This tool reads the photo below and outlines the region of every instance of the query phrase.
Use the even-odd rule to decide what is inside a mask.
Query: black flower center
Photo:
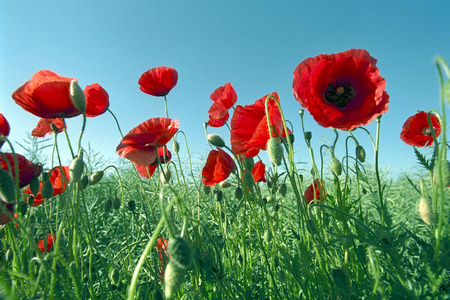
[[[355,96],[355,91],[353,87],[349,81],[339,81],[334,83],[329,83],[324,96],[327,102],[331,103],[335,103],[339,108],[345,108],[347,103]]]

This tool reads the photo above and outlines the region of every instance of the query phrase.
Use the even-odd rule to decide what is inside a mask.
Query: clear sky
[[[239,105],[251,104],[262,96],[275,91],[279,93],[282,107],[288,119],[293,123],[296,136],[297,160],[311,162],[300,135],[301,129],[298,111],[301,107],[294,97],[292,91],[293,71],[300,62],[307,58],[323,53],[335,53],[354,48],[365,48],[377,60],[380,73],[387,81],[387,91],[390,96],[389,111],[382,116],[381,155],[382,166],[391,167],[396,172],[410,169],[415,163],[413,149],[398,138],[404,121],[418,110],[439,109],[438,76],[433,60],[437,54],[450,61],[450,1],[241,1],[149,1],[140,0],[120,1],[29,1],[0,1],[0,109],[11,125],[11,140],[21,142],[36,125],[39,118],[27,113],[12,100],[11,94],[41,68],[51,70],[61,75],[77,78],[82,87],[94,83],[102,85],[110,95],[110,108],[118,118],[124,134],[147,119],[164,115],[163,99],[145,94],[139,90],[137,82],[142,72],[157,66],[172,66],[179,72],[178,84],[168,96],[169,116],[180,120],[180,129],[185,132],[194,157],[206,156],[209,149],[204,136],[203,122],[208,120],[208,110],[212,102],[209,98],[214,89],[230,81],[237,92]],[[84,142],[108,158],[116,158],[115,149],[121,139],[110,113],[97,117],[88,119]],[[305,117],[307,130],[312,130],[317,152],[320,141],[331,142],[334,136],[332,129],[322,129],[307,112]],[[74,144],[81,128],[81,117],[66,120]],[[209,132],[224,136],[229,145],[229,134],[226,128],[216,129],[210,128]],[[373,155],[368,138],[359,134],[369,156]],[[338,157],[343,155],[343,138],[339,142]],[[367,127],[375,135],[375,122]],[[64,145],[62,136],[58,139]]]

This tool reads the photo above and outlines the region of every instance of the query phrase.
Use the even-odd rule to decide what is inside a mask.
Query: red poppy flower
[[[215,127],[220,127],[224,125],[229,118],[229,114],[228,110],[236,103],[237,99],[237,95],[232,85],[228,81],[225,85],[218,88],[209,96],[214,102],[208,112],[209,116],[208,126]]]
[[[0,112],[0,137],[3,136],[7,137],[8,136],[10,132],[10,128],[9,124],[4,116]],[[5,142],[2,140],[0,140],[0,149],[3,144]]]
[[[326,193],[325,192],[323,186],[318,180],[314,180],[312,184],[307,188],[304,194],[307,204],[311,203],[313,201],[317,202],[318,201],[323,202]],[[323,196],[322,198],[321,196],[321,192]]]
[[[56,239],[56,236],[51,234],[48,234],[47,239],[47,243],[45,248],[45,239],[38,241],[37,247],[39,248],[42,253],[47,252],[49,252],[53,247],[54,240]]]
[[[11,217],[3,210],[7,210],[10,214],[13,214],[13,209],[14,203],[7,203],[1,199],[0,200],[0,225],[6,224],[7,223],[11,221]]]
[[[159,275],[161,279],[162,280],[163,280],[164,268],[168,263],[170,258],[170,254],[168,252],[168,243],[166,239],[164,238],[158,238],[156,244],[156,246],[159,252],[159,257],[161,264],[160,270],[161,274]],[[164,255],[164,260],[163,258]]]
[[[140,86],[140,90],[148,94],[155,96],[166,96],[177,83],[178,77],[177,71],[174,68],[162,66],[160,67],[152,68],[142,74],[138,82]]]
[[[177,119],[173,120],[169,118],[159,117],[150,119],[140,124],[125,135],[116,150],[119,156],[124,157],[139,165],[149,165],[155,162],[156,158],[156,148],[164,146],[174,135],[178,131],[179,123]]]
[[[135,166],[140,176],[144,178],[150,179],[154,173],[157,167],[157,164],[149,165],[143,165],[135,164]]]
[[[0,155],[0,167],[4,170],[9,172],[8,165],[6,161],[3,156],[4,155],[10,164],[11,168],[11,174],[15,181],[16,172],[15,174],[15,165],[14,156],[16,156],[18,164],[19,176],[19,187],[21,188],[27,186],[30,182],[33,176],[39,176],[42,170],[42,167],[33,163],[29,161],[22,155],[18,154],[6,153],[2,153],[3,155]]]
[[[46,70],[42,70],[33,75],[30,81],[26,82],[13,93],[12,97],[18,105],[19,105],[27,111],[41,118],[72,117],[82,114],[74,105],[70,97],[70,82],[77,79],[61,76],[51,71]]]
[[[53,193],[52,197],[63,193],[66,188],[69,181],[69,167],[67,166],[60,167],[54,168],[50,175],[49,180],[52,185],[53,189]],[[31,206],[34,207],[38,206],[42,204],[44,199],[41,194],[42,185],[43,184],[41,180],[38,195],[34,197],[34,201]],[[28,187],[22,192],[26,194],[32,195],[30,188],[31,187]],[[61,173],[61,167],[63,172],[63,176]]]
[[[428,112],[420,111],[413,116],[409,117],[404,124],[400,135],[401,139],[407,144],[412,146],[421,147],[425,147],[429,146],[433,144],[433,139],[428,121]],[[441,126],[438,117],[431,113],[431,122],[436,138],[440,135],[441,130]]]
[[[32,131],[31,135],[35,137],[45,137],[53,133],[53,129],[51,127],[52,122],[53,124],[57,129],[57,133],[63,132],[64,128],[63,119],[61,118],[41,118],[38,123],[36,127]]]
[[[309,111],[315,120],[323,127],[332,127],[344,130],[350,130],[368,124],[376,117],[384,113],[388,110],[389,95],[385,92],[386,81],[379,74],[375,59],[365,50],[353,49],[332,55],[322,54],[313,58],[308,58],[298,65],[294,72],[293,91],[295,97],[300,104]]]
[[[86,117],[95,117],[100,115],[104,113],[109,107],[109,96],[105,89],[95,82],[94,84],[86,86],[84,90],[84,94],[86,99],[86,112],[85,110]]]
[[[251,105],[247,105],[244,107],[238,105],[235,110],[231,122],[231,140],[232,150],[236,155],[243,154],[247,157],[253,157],[257,155],[260,150],[266,150],[266,145],[269,138],[269,134],[267,122],[267,117],[265,111],[265,101],[268,94]],[[272,131],[273,137],[281,136],[285,137],[281,115],[277,105],[274,99],[270,99],[268,103],[268,109],[270,122],[273,129]],[[275,92],[269,95],[271,95],[279,99],[279,95]]]
[[[263,162],[261,161],[259,161],[254,164],[252,171],[253,178],[255,183],[258,182],[266,182],[265,175],[265,166]]]
[[[219,148],[216,150],[212,150],[209,154],[205,165],[202,171],[202,181],[205,186],[213,186],[218,183],[228,178],[231,173],[235,167],[235,164],[231,156],[224,151]]]

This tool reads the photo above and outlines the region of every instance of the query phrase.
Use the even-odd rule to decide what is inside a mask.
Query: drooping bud
[[[212,187],[203,185],[203,189],[205,193],[205,194],[209,195],[210,191],[211,193],[211,188]]]
[[[105,173],[101,170],[99,171],[98,171],[92,174],[89,178],[89,185],[93,185],[99,182],[102,178],[104,174]]]
[[[171,258],[166,268],[164,276],[164,282],[165,286],[164,290],[166,298],[170,299],[177,293],[183,281],[185,275],[191,264],[193,259],[192,250],[191,246],[187,240],[181,237],[178,237],[169,241],[169,253],[171,254]]]
[[[246,170],[251,171],[253,169],[254,165],[254,161],[253,157],[247,157],[243,159],[243,164]]]
[[[280,186],[279,191],[282,197],[285,197],[287,192],[287,185],[284,183],[283,182]]]
[[[225,147],[225,144],[222,138],[216,134],[208,134],[207,138],[208,142],[214,146],[221,148],[221,147]]]
[[[76,183],[80,181],[83,174],[84,169],[83,154],[82,150],[80,149],[78,156],[73,160],[69,166],[69,182],[72,183]]]
[[[173,150],[175,154],[178,154],[179,152],[180,147],[178,142],[176,141],[174,141],[173,144]]]
[[[281,144],[277,139],[272,137],[268,140],[267,144],[267,148],[269,156],[272,161],[272,163],[276,165],[276,166],[280,166],[281,164],[282,159],[283,155],[283,148]]]
[[[241,188],[239,187],[237,187],[235,191],[235,198],[239,200],[241,200],[243,196],[243,192]]]
[[[76,81],[72,80],[70,84],[70,97],[75,107],[80,111],[84,113],[86,110],[86,101],[85,96],[83,91]]]
[[[365,150],[362,146],[358,145],[355,150],[356,154],[356,158],[362,163],[364,163],[366,158],[366,154]]]
[[[340,162],[337,158],[333,157],[331,159],[331,170],[334,175],[339,176],[341,175],[342,171],[342,166]]]
[[[34,176],[33,176],[30,182],[30,190],[34,196],[37,196],[39,192],[40,184],[38,177]]]
[[[225,180],[221,182],[220,181],[219,186],[222,188],[226,188],[231,187],[231,184],[227,181]]]
[[[121,206],[121,200],[117,197],[115,197],[112,202],[112,206],[113,206],[115,210],[119,210]]]
[[[15,200],[15,196],[16,196],[14,184],[14,181],[10,173],[3,169],[0,169],[0,199],[2,199],[8,203],[16,201]]]
[[[135,211],[136,207],[136,204],[134,200],[130,200],[128,203],[128,207],[130,211]]]
[[[419,213],[422,219],[426,224],[430,226],[433,223],[434,219],[432,209],[427,200],[423,198],[421,198],[419,202]]]
[[[250,189],[252,188],[255,183],[254,180],[253,175],[249,172],[245,172],[243,175],[243,179],[245,183],[247,188]]]
[[[163,184],[169,184],[171,178],[171,174],[170,169],[166,166],[163,170],[160,175],[160,179]]]
[[[216,201],[221,202],[223,198],[223,192],[220,190],[215,190],[214,193],[216,200]]]
[[[295,138],[294,134],[290,133],[288,136],[289,139],[291,144],[293,145],[294,144]]]
[[[104,206],[104,211],[107,215],[109,213],[112,207],[112,201],[111,199],[107,199],[109,200],[105,201]]]
[[[312,132],[308,131],[304,133],[304,136],[307,141],[310,141],[312,138]]]
[[[41,190],[41,194],[43,198],[47,199],[52,197],[53,195],[53,187],[50,181],[44,181]]]

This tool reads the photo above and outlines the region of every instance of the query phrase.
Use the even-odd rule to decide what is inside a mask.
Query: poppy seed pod
[[[2,199],[6,201],[7,202],[14,202],[16,194],[15,195],[14,181],[10,173],[0,168],[0,199]]]
[[[274,165],[280,166],[281,164],[282,159],[283,155],[283,148],[281,144],[277,139],[272,137],[268,140],[267,144],[267,148],[269,156],[272,161]]]
[[[356,158],[362,163],[366,162],[365,161],[366,155],[365,149],[362,146],[358,145],[355,150],[356,154]]]
[[[53,195],[53,187],[50,181],[44,181],[42,187],[41,192],[42,198],[47,199],[52,197]]]
[[[85,96],[83,91],[75,80],[72,80],[70,84],[70,97],[74,106],[80,111],[84,113],[86,110],[86,105],[87,107]]]
[[[101,170],[99,171],[98,171],[92,174],[89,178],[89,185],[93,185],[99,182],[102,178],[104,174],[105,173]]]
[[[212,145],[220,148],[225,147],[225,144],[222,138],[216,134],[208,134],[207,138],[208,142],[212,144]]]
[[[340,162],[337,158],[333,157],[331,159],[331,170],[333,174],[337,176],[341,175],[342,171],[342,166]]]

